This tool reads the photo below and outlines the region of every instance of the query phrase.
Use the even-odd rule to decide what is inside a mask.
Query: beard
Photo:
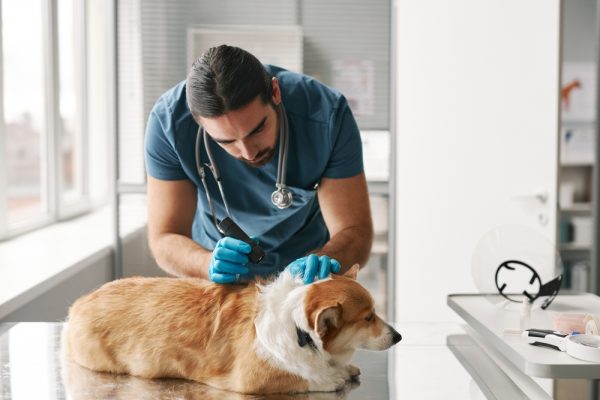
[[[270,162],[275,152],[275,146],[261,150],[257,155],[254,162],[246,159],[242,157],[238,157],[237,159],[252,167],[258,168],[263,166]]]

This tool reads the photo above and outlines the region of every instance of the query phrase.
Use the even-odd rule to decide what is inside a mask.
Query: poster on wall
[[[370,60],[358,60],[347,59],[333,61],[332,66],[333,87],[342,92],[347,99],[353,113],[357,116],[370,116],[374,114],[374,63]]]
[[[563,121],[593,121],[596,116],[595,106],[596,102],[595,94],[596,90],[596,67],[594,62],[565,62],[563,66],[561,90],[561,109]]]

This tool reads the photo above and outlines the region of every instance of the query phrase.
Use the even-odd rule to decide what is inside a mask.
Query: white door
[[[459,319],[446,305],[446,294],[477,291],[471,277],[471,257],[479,239],[492,228],[508,224],[518,224],[533,228],[555,242],[557,221],[556,203],[558,158],[560,34],[560,0],[397,0],[395,4],[396,97],[395,210],[395,275],[396,321],[455,321]]]

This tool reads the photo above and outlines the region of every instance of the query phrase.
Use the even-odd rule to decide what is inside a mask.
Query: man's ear
[[[343,276],[356,280],[357,278],[358,273],[359,269],[360,269],[359,264],[354,264]]]
[[[272,88],[272,98],[273,104],[278,105],[281,103],[281,93],[279,85],[278,79],[274,77],[273,76],[271,80]]]
[[[321,309],[318,313],[316,317],[315,324],[315,328],[319,336],[319,337],[323,338],[327,333],[334,329],[339,327],[341,323],[342,313],[342,307],[338,302],[335,306],[331,306]]]

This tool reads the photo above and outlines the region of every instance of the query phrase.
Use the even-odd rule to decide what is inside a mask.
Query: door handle
[[[544,204],[548,201],[549,197],[548,193],[545,191],[541,191],[539,192],[530,194],[526,194],[513,196],[513,199],[518,200],[537,200],[541,203]]]

